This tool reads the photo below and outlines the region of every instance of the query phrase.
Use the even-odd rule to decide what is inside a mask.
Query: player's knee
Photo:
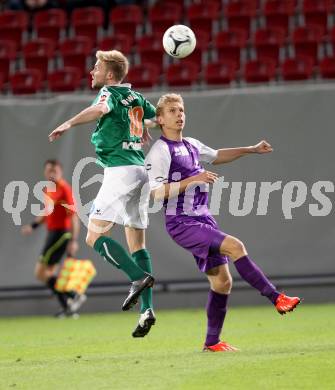
[[[95,242],[97,238],[96,235],[95,235],[90,232],[88,232],[86,236],[86,239],[85,240],[87,245],[91,247],[93,247]]]
[[[232,286],[232,279],[231,275],[227,275],[223,278],[224,277],[218,277],[214,279],[211,280],[211,289],[216,292],[220,294],[230,294]]]
[[[235,260],[247,254],[246,249],[242,241],[234,237],[229,237],[229,242],[228,239],[225,245],[225,251],[228,256],[232,258],[232,260]]]
[[[233,281],[231,275],[228,276],[230,277],[224,278],[226,279],[222,281],[222,293],[226,294],[230,294],[232,287]]]
[[[40,281],[44,282],[46,279],[46,274],[45,270],[38,265],[35,267],[34,274],[35,278]]]

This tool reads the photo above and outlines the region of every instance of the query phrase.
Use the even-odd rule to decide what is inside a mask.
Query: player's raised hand
[[[66,122],[59,126],[50,133],[48,137],[50,142],[52,142],[56,139],[63,135],[65,132],[71,128],[71,124],[68,122]]]
[[[257,153],[261,154],[265,153],[269,153],[273,151],[273,149],[272,147],[267,141],[263,140],[257,144],[253,147],[254,152]]]
[[[209,183],[214,183],[218,178],[218,174],[209,171],[205,171],[197,175],[193,176],[194,182],[199,182],[204,183],[202,182]]]

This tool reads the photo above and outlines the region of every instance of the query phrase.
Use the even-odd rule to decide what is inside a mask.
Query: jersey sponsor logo
[[[185,146],[181,146],[179,147],[175,147],[174,149],[174,153],[176,157],[181,156],[188,156],[189,154],[189,153],[186,147]]]
[[[129,150],[142,150],[142,146],[141,143],[132,142],[128,142],[124,141],[122,144],[122,149]]]
[[[108,98],[108,97],[112,94],[107,91],[103,91],[105,92],[102,92],[98,99],[97,104],[106,103]]]

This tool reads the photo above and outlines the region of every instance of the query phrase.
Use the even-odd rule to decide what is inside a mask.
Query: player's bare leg
[[[275,287],[264,274],[260,268],[250,259],[243,243],[237,238],[228,235],[224,239],[220,247],[221,254],[228,255],[233,262],[236,268],[242,278],[259,291],[262,295],[267,297],[275,306],[277,310],[280,314],[284,314],[295,309],[296,307],[302,300],[298,297],[290,297],[278,292]]]
[[[38,262],[35,266],[35,272],[34,272],[36,279],[44,283],[46,283],[50,277],[55,276],[57,273],[59,267],[55,264],[56,265],[46,265],[42,263]]]
[[[237,351],[238,349],[229,345],[229,344],[223,341],[220,341],[220,336],[227,310],[227,304],[232,285],[232,278],[227,264],[212,268],[206,273],[210,284],[210,289],[206,308],[207,312],[207,332],[203,350],[212,352]]]
[[[107,235],[113,226],[112,222],[92,218],[89,222],[86,243],[97,251],[105,260],[126,273],[132,283],[130,291],[122,306],[122,310],[128,310],[137,303],[138,298],[143,290],[152,286],[154,282],[154,278],[145,272],[135,263],[133,259],[119,243]]]
[[[146,272],[150,274],[152,273],[152,264],[150,254],[146,248],[145,243],[145,230],[132,227],[125,227],[125,233],[129,250],[136,264]],[[138,324],[132,334],[133,337],[144,337],[149,333],[151,326],[155,324],[156,320],[153,309],[152,298],[152,288],[146,288],[141,295],[141,301],[140,316]]]

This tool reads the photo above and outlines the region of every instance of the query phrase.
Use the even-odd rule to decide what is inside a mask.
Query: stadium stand
[[[41,89],[42,83],[42,79],[43,77],[40,71],[36,69],[32,69],[28,70],[23,70],[16,73],[10,76],[10,83],[13,94],[33,94],[37,92]]]
[[[55,53],[55,46],[54,42],[50,39],[44,38],[37,38],[37,39],[27,42],[24,46],[22,51],[26,69],[38,69],[41,73],[44,81],[45,80],[48,72],[49,66],[49,61],[54,57]]]
[[[0,72],[3,82],[6,82],[8,79],[11,65],[14,61],[16,57],[17,52],[16,43],[12,41],[8,40],[2,40],[1,38],[0,43]]]
[[[0,10],[0,72],[2,83],[1,93],[11,93],[19,90],[17,81],[25,78],[12,78],[14,74],[34,69],[39,70],[42,78],[43,91],[56,91],[53,82],[44,82],[53,79],[59,80],[62,68],[76,68],[81,80],[70,81],[64,88],[71,90],[88,88],[87,76],[94,62],[96,50],[119,49],[127,55],[133,68],[130,78],[138,88],[164,87],[168,85],[180,85],[198,88],[207,85],[240,85],[245,83],[334,78],[335,0],[190,0],[180,1],[176,0],[156,1],[152,0],[144,5],[118,5],[107,10],[98,6],[82,7],[70,11],[66,6],[33,12],[18,10]],[[179,23],[190,25],[195,31],[198,46],[192,54],[178,63],[164,53],[161,42],[164,31],[171,25]],[[71,71],[66,70],[67,80],[71,80]],[[30,90],[41,91],[39,86]],[[10,84],[13,79],[16,83],[14,87]],[[141,68],[144,73],[140,75]]]
[[[39,38],[47,38],[52,40],[56,43],[63,37],[65,33],[65,29],[67,25],[67,16],[65,11],[61,9],[51,9],[37,12],[34,16],[33,21],[33,28]]]
[[[9,40],[15,43],[17,47],[21,47],[22,42],[24,38],[24,34],[27,32],[28,24],[28,14],[24,11],[12,11],[8,10],[0,13],[0,35],[1,39]]]
[[[48,75],[48,84],[50,91],[55,92],[64,92],[73,91],[79,88],[81,81],[81,77],[76,67],[64,67],[63,69],[54,71]]]
[[[104,20],[104,16],[102,8],[97,7],[87,7],[85,8],[79,8],[74,10],[71,15],[71,25],[74,31],[75,36],[83,36],[87,37],[92,40],[95,45],[97,39],[97,35],[103,25]]]

